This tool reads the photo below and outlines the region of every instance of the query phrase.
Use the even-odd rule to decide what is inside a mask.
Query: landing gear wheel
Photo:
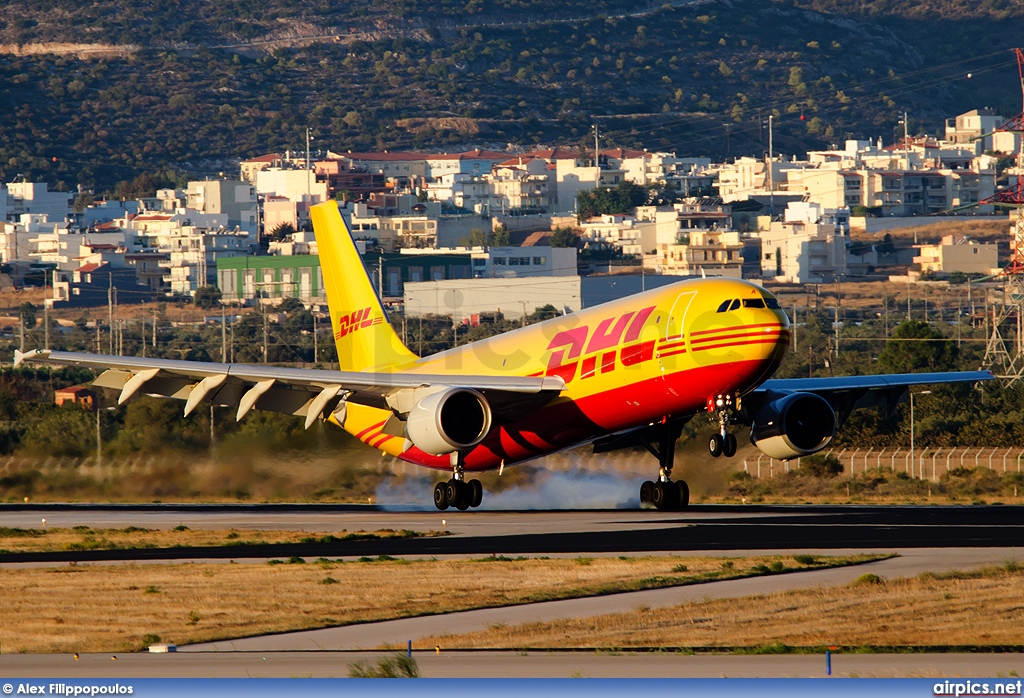
[[[652,502],[658,510],[670,510],[675,508],[678,500],[678,490],[674,482],[668,481],[660,481],[654,484],[652,495]]]
[[[455,505],[458,510],[465,511],[470,507],[470,498],[471,494],[468,487],[465,483],[460,482],[458,488],[460,491],[459,498]]]
[[[725,435],[722,452],[724,456],[730,458],[735,455],[737,447],[737,440],[734,434],[729,433]]]
[[[720,433],[716,433],[711,435],[709,442],[709,451],[711,456],[716,458],[722,455],[725,447],[725,441]]]
[[[678,498],[676,508],[679,509],[683,509],[688,506],[690,493],[689,492],[689,487],[685,481],[679,480],[674,483],[676,487]]]
[[[449,503],[446,488],[447,483],[443,482],[438,482],[435,486],[433,492],[433,500],[436,508],[443,511],[449,508]]]
[[[460,483],[453,479],[444,483],[448,506],[456,507],[460,497],[461,492]]]
[[[644,481],[640,487],[640,503],[643,504],[651,503],[653,496],[653,490],[656,484],[650,481]]]
[[[482,486],[479,480],[473,479],[468,482],[469,490],[469,506],[473,508],[479,507],[482,501],[483,491]]]

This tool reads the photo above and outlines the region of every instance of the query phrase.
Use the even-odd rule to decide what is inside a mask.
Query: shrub
[[[801,459],[799,473],[819,478],[828,477],[834,477],[843,472],[843,467],[839,460],[835,457],[830,455],[812,455]]]
[[[348,676],[352,678],[419,678],[419,673],[417,663],[413,658],[400,654],[396,654],[390,657],[380,659],[375,666],[360,662],[350,665]]]
[[[869,573],[862,575],[852,582],[852,586],[877,586],[885,584],[884,580],[876,574]]]

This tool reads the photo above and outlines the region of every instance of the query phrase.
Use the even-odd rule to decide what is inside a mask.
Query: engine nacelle
[[[836,421],[834,410],[826,400],[812,393],[791,393],[782,395],[763,406],[758,412],[751,427],[751,440],[759,450],[773,459],[784,460],[810,455],[826,447],[835,435]]]
[[[478,444],[485,438],[491,427],[492,413],[486,398],[478,392],[467,388],[449,388],[429,395],[420,400],[409,413],[406,426],[407,437],[422,451],[434,455],[442,455],[470,448]]]

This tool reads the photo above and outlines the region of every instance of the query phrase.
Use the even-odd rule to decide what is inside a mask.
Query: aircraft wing
[[[119,405],[138,393],[186,400],[184,412],[186,416],[202,403],[237,407],[236,418],[240,419],[252,408],[281,412],[305,417],[307,429],[318,417],[333,414],[346,401],[392,410],[401,415],[419,397],[438,387],[459,387],[475,389],[485,395],[496,416],[511,419],[520,413],[547,403],[565,388],[559,377],[482,376],[451,374],[349,372],[254,365],[143,358],[36,349],[25,353],[16,350],[14,366],[24,362],[89,368],[99,372],[93,386],[120,390]]]
[[[890,414],[900,402],[904,401],[911,387],[919,385],[932,385],[956,383],[971,383],[994,379],[992,371],[967,371],[963,372],[950,372],[868,375],[841,377],[794,379],[770,379],[743,397],[744,406],[754,411],[769,399],[772,394],[799,392],[815,393],[829,402],[837,413],[840,426],[854,409],[866,407],[884,407]]]

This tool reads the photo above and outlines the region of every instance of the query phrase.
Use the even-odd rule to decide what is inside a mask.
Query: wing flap
[[[137,393],[186,400],[191,412],[204,402],[235,407],[239,419],[252,408],[287,413],[308,418],[311,411],[318,416],[334,411],[342,400],[391,410],[388,397],[396,393],[436,385],[473,388],[485,394],[499,416],[510,417],[526,409],[547,403],[565,389],[561,378],[446,374],[347,372],[282,367],[183,361],[42,350],[34,350],[26,353],[15,352],[15,366],[23,362],[60,365],[74,365],[99,371],[94,386],[120,390],[126,399]]]

